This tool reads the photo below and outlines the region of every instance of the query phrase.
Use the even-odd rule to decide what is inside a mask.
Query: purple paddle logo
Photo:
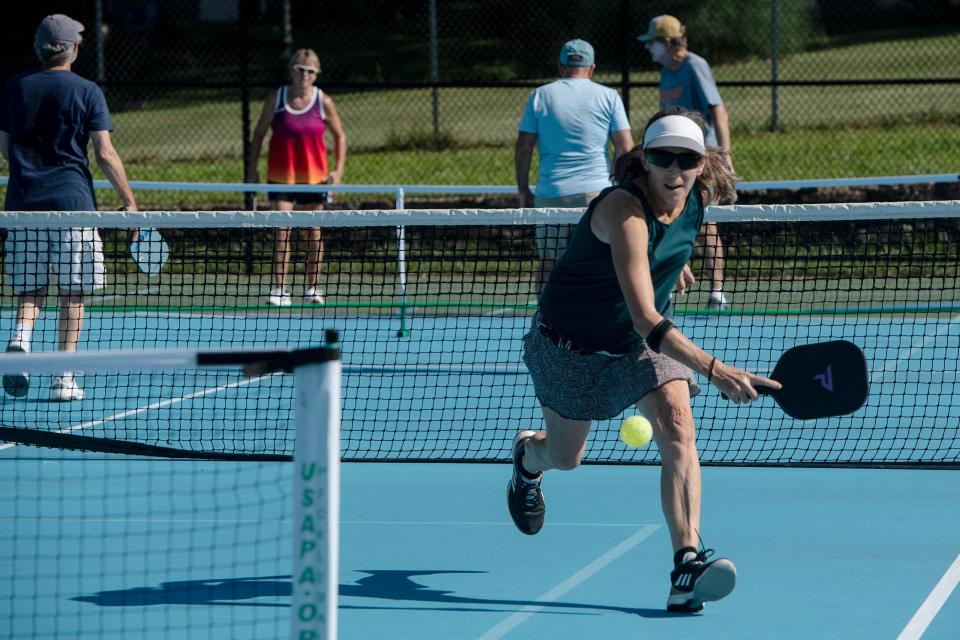
[[[819,381],[822,386],[829,391],[832,392],[834,391],[833,385],[832,370],[832,365],[828,365],[825,373],[818,374],[813,378],[818,381]]]

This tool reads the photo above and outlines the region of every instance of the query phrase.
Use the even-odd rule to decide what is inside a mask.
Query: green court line
[[[916,305],[822,308],[802,309],[772,309],[757,307],[747,307],[740,309],[713,309],[679,308],[675,311],[679,315],[726,315],[735,316],[746,315],[769,316],[803,316],[826,315],[852,315],[921,314],[944,313],[960,313],[960,304],[938,305]]]
[[[234,305],[87,305],[86,309],[91,312],[134,313],[154,312],[167,313],[175,312],[188,313],[223,313],[299,311],[303,310],[320,311],[327,309],[386,309],[403,311],[411,309],[491,309],[523,312],[535,309],[536,305],[487,302],[453,301],[432,301],[428,302],[333,302],[322,305],[295,304],[281,308],[266,304]],[[675,315],[762,316],[871,315],[908,314],[960,313],[960,303],[943,304],[887,306],[849,307],[832,307],[776,309],[761,307],[734,307],[723,309],[713,309],[697,307],[679,307],[675,309]],[[17,307],[10,305],[2,305],[0,311],[15,311]],[[57,306],[45,306],[43,311],[57,311]]]

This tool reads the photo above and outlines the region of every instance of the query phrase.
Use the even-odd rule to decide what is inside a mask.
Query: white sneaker
[[[292,302],[290,292],[280,288],[275,288],[270,291],[267,298],[268,304],[275,306],[283,307],[290,306]]]
[[[50,391],[50,399],[54,401],[65,402],[79,400],[83,400],[85,396],[85,392],[77,383],[72,373],[66,373],[66,374],[55,376],[52,383]]]
[[[717,307],[726,307],[731,305],[732,301],[728,295],[721,291],[712,291],[709,296],[708,302],[707,303],[708,307],[716,308]]]
[[[312,304],[325,304],[325,290],[311,287],[304,292],[304,302]]]
[[[8,374],[3,376],[2,381],[4,391],[9,395],[16,398],[26,396],[29,390],[30,376],[26,373]],[[26,353],[30,351],[29,344],[16,341],[13,341],[8,344],[6,352],[15,352]]]

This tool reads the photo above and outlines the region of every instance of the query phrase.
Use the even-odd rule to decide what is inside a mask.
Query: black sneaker
[[[27,395],[29,388],[29,375],[26,373],[8,374],[3,376],[2,380],[4,391],[9,395],[15,398],[19,398]],[[6,349],[7,352],[26,352],[25,346],[18,342],[11,342]]]
[[[511,455],[513,463],[513,471],[511,479],[508,485],[508,508],[511,516],[518,529],[526,535],[535,535],[543,527],[545,512],[545,505],[540,485],[542,473],[534,480],[526,479],[521,470],[521,462],[525,444],[535,432],[527,430],[519,433],[514,439],[511,451]]]
[[[697,551],[691,547],[679,550],[678,555],[692,550],[697,553],[695,558],[677,565],[670,575],[672,586],[666,609],[672,612],[694,613],[702,610],[705,602],[720,600],[732,592],[736,583],[736,570],[734,565],[729,559],[721,558],[707,562],[708,558],[715,552],[711,549]]]

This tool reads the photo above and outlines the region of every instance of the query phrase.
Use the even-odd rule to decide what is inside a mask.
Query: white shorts
[[[563,255],[575,228],[575,225],[536,225],[536,239],[539,256],[544,260],[551,260],[555,262]],[[598,192],[577,194],[552,198],[534,196],[534,206],[538,208],[585,208],[597,196]]]
[[[97,230],[93,228],[65,228],[61,229],[8,229],[5,247],[6,272],[16,293],[33,292],[48,286],[51,272],[56,274],[58,289],[72,293],[86,293],[102,288],[105,283],[105,269],[102,242]]]

